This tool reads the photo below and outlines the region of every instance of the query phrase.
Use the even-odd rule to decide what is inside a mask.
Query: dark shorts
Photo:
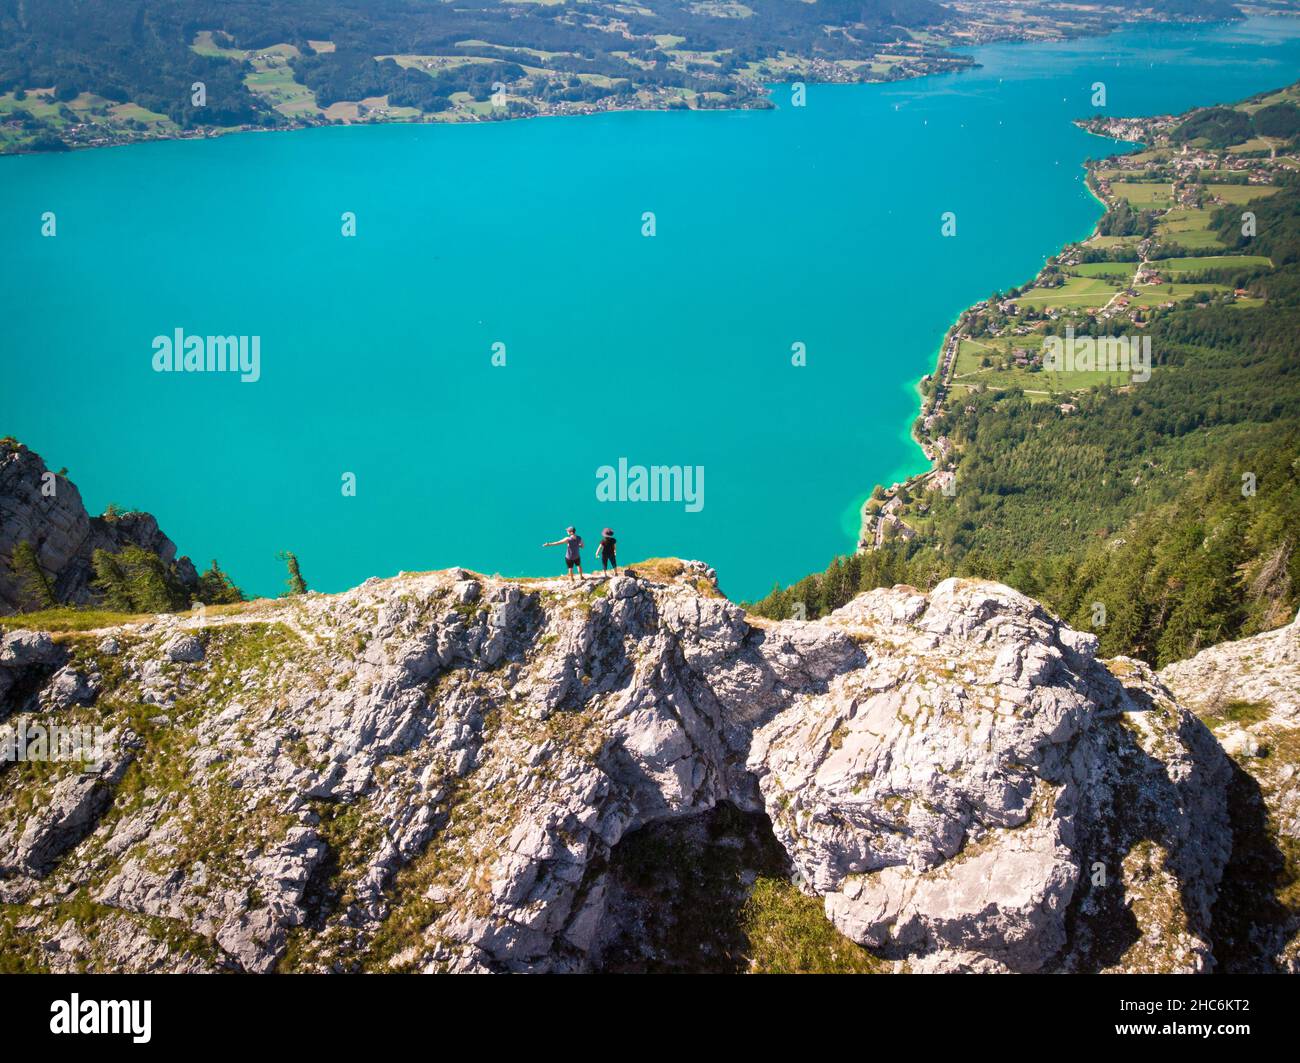
[[[580,567],[581,565],[581,558],[570,558],[566,557],[566,565],[571,571],[575,566]]]

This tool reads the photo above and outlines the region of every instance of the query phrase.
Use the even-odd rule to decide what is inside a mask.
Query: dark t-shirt
[[[612,537],[602,537],[598,549],[599,555],[603,558],[611,558],[615,556],[616,552],[616,539]]]

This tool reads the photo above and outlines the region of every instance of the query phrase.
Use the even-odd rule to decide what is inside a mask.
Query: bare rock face
[[[43,693],[66,655],[64,650],[53,641],[48,633],[21,630],[6,634],[0,634],[0,721],[4,720],[8,715],[34,701],[39,693]]]
[[[1221,967],[1235,971],[1300,973],[1300,908],[1290,894],[1300,874],[1300,695],[1300,617],[1281,629],[1213,647],[1161,670],[1160,679],[1211,728],[1235,763],[1229,797],[1234,824],[1234,849],[1215,914]]]
[[[826,621],[864,639],[869,663],[834,680],[825,695],[805,698],[757,731],[749,757],[780,839],[840,930],[866,946],[911,962],[916,969],[1032,970],[1130,965],[1135,954],[1159,951],[1161,970],[1199,970],[1208,966],[1208,917],[1230,842],[1225,797],[1229,765],[1201,724],[1177,706],[1144,665],[1115,661],[1109,670],[1095,659],[1096,638],[1072,631],[1025,597],[998,585],[947,580],[926,597],[904,587],[863,595]],[[1124,861],[1137,843],[1156,845],[1181,893],[1180,909],[1169,921],[1136,921],[1119,940],[1099,941],[1121,896],[1134,906]]]
[[[1213,716],[1218,711],[1234,703],[1253,706],[1256,711],[1239,713],[1240,721],[1246,725],[1300,727],[1300,614],[1289,625],[1263,634],[1209,648],[1186,660],[1166,666],[1160,673],[1161,678],[1191,710]]]
[[[89,516],[74,482],[47,469],[40,456],[13,440],[0,440],[0,616],[31,607],[8,563],[18,542],[31,542],[39,564],[50,580],[57,600],[67,604],[87,604],[93,600],[91,559],[96,548],[115,554],[131,544],[157,554],[169,565],[176,557],[176,545],[161,532],[155,519],[147,513],[126,513],[114,518]],[[186,557],[176,563],[182,582],[197,584],[197,573]]]
[[[131,739],[99,790],[17,763],[0,770],[0,904],[0,941],[32,942],[54,968],[160,969],[247,970],[581,971],[600,964],[602,950],[639,938],[618,923],[639,907],[610,869],[629,833],[729,806],[771,825],[808,891],[821,895],[836,927],[899,968],[1009,970],[1200,970],[1212,965],[1209,924],[1232,835],[1225,808],[1230,764],[1207,730],[1139,663],[1096,661],[1093,638],[1071,631],[1030,600],[992,583],[946,581],[927,596],[907,588],[871,592],[822,622],[760,621],[723,598],[707,565],[673,562],[638,566],[637,574],[584,582],[486,579],[462,570],[369,581],[349,593],[252,603],[206,624],[172,617],[106,632],[61,635],[59,657],[22,676],[26,696],[12,719],[96,720]],[[84,888],[103,932],[58,921],[57,899]],[[176,942],[170,955],[140,940]],[[21,641],[11,654],[44,652]]]

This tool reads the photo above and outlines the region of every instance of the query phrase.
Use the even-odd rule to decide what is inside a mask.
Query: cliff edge
[[[691,914],[653,903],[642,883],[682,870],[646,863],[645,837],[680,828],[687,864],[703,863],[709,844],[741,847],[740,841],[689,827],[725,810],[747,819],[838,929],[888,970],[1206,971],[1218,965],[1215,914],[1235,843],[1230,811],[1235,766],[1206,726],[1140,661],[1097,659],[1095,637],[1069,629],[1032,600],[998,584],[947,579],[927,594],[904,586],[867,593],[821,622],[757,620],[720,595],[706,565],[665,560],[606,581],[497,580],[460,570],[370,580],[345,594],[300,596],[89,632],[8,631],[0,647],[0,725],[102,726],[105,740],[96,773],[73,763],[6,763],[0,771],[0,939],[20,966],[59,970],[251,970],[570,971],[635,967],[663,942],[662,928]],[[755,874],[741,867],[736,888],[746,890]]]

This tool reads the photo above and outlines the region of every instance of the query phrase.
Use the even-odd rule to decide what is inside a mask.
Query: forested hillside
[[[101,142],[87,137],[86,125],[102,137],[129,131],[156,135],[194,129],[286,125],[357,118],[328,111],[335,103],[371,101],[363,113],[404,120],[447,112],[455,102],[487,101],[495,82],[514,86],[519,103],[575,102],[681,90],[657,100],[662,107],[709,93],[708,105],[741,104],[757,94],[760,74],[773,78],[814,73],[810,64],[825,64],[821,75],[849,81],[881,76],[870,62],[886,43],[905,42],[921,71],[931,53],[958,67],[970,61],[912,39],[910,31],[948,22],[954,15],[932,0],[752,0],[747,4],[653,0],[632,7],[598,0],[535,4],[478,0],[56,0],[0,0],[0,150]],[[203,83],[206,99],[194,103],[194,83]]]
[[[970,66],[969,44],[996,39],[1038,39],[1103,32],[1121,21],[1155,16],[1204,19],[1240,16],[1228,0],[1142,0],[1138,3],[1040,5],[1033,2],[947,6],[931,0],[680,0],[560,0],[529,4],[512,0],[0,0],[0,151],[56,150],[229,129],[366,121],[468,121],[629,108],[768,107],[765,83],[792,81],[851,82],[893,80]]]
[[[1300,262],[1300,188],[1246,204],[1261,220],[1251,251],[1272,257],[1276,269],[1257,273],[1248,294],[1266,297],[1263,305],[1186,302],[1157,316],[1148,329],[1153,363],[1150,379],[1136,386],[1100,386],[1065,403],[1033,401],[1020,388],[974,391],[942,415],[932,429],[956,447],[956,486],[950,497],[936,490],[915,503],[917,538],[886,542],[874,552],[837,560],[827,571],[775,592],[754,607],[768,616],[788,616],[802,608],[812,617],[838,607],[862,589],[904,581],[925,588],[950,574],[996,578],[1040,599],[1077,627],[1098,633],[1105,654],[1129,653],[1162,665],[1216,642],[1273,627],[1291,618],[1300,602]],[[1224,240],[1238,236],[1240,209],[1219,211]]]

